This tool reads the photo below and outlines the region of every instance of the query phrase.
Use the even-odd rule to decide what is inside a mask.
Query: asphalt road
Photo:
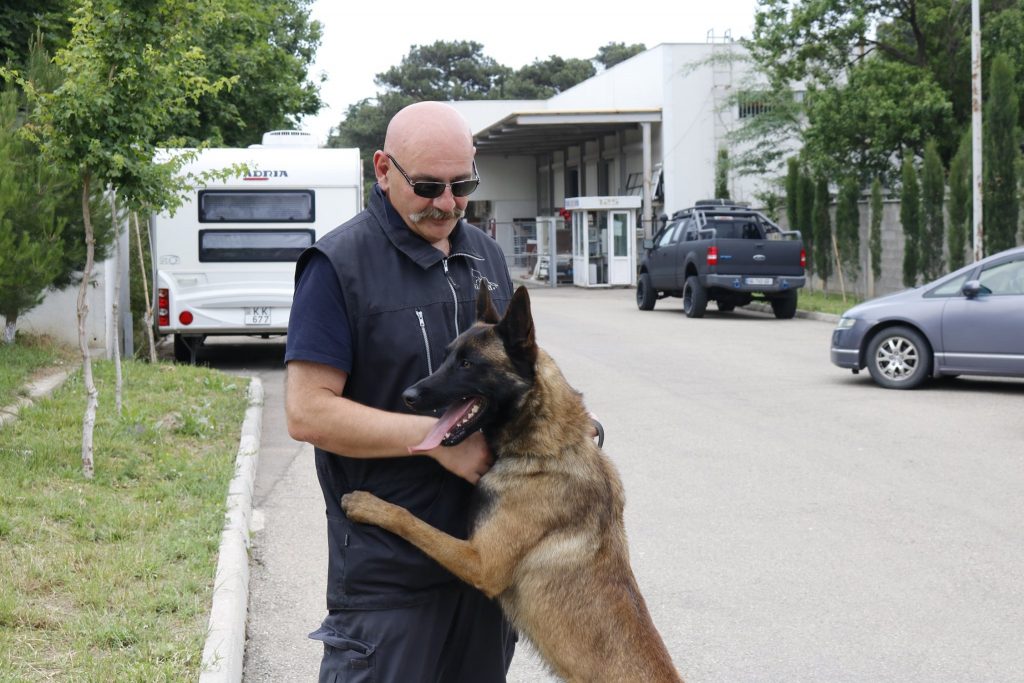
[[[626,520],[634,569],[653,616],[680,671],[688,681],[1024,681],[1024,418],[1024,382],[960,378],[911,392],[881,390],[868,377],[838,370],[827,361],[831,323],[805,319],[778,321],[766,314],[740,310],[693,320],[682,315],[680,299],[661,300],[653,312],[637,311],[633,291],[532,288],[537,337],[607,428],[606,450],[622,474],[627,497]],[[288,439],[280,414],[280,352],[255,363],[230,353],[212,364],[261,375],[268,395],[255,503],[266,524],[255,534],[246,681],[314,680],[320,649],[304,637],[322,618],[325,563],[321,502],[309,449]],[[514,660],[511,682],[550,680],[525,645]]]

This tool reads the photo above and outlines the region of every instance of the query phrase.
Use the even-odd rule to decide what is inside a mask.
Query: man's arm
[[[287,366],[285,409],[289,433],[293,439],[307,442],[324,450],[355,458],[391,457],[407,454],[410,446],[420,443],[430,431],[436,420],[430,417],[388,412],[367,406],[342,396],[348,373],[326,365],[305,361],[291,360]],[[417,454],[432,457],[448,470],[473,484],[490,468],[493,460],[482,434],[478,432],[455,447],[439,447]]]

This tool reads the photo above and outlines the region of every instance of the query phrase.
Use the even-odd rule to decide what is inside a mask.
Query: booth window
[[[226,223],[315,222],[315,199],[313,190],[206,190],[199,192],[198,201],[199,223]]]

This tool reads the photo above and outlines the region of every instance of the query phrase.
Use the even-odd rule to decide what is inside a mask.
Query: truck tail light
[[[194,317],[191,312],[186,310],[180,313],[179,318],[180,323],[184,325],[190,325],[194,321]]]
[[[718,246],[708,246],[706,256],[706,261],[708,266],[713,266],[717,265],[718,261]]]
[[[802,268],[806,268],[806,250],[801,248],[800,253],[800,265]]]
[[[167,326],[170,324],[169,319],[169,290],[166,288],[158,288],[158,326]]]

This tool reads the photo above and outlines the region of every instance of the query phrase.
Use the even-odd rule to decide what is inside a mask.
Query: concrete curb
[[[252,500],[259,454],[264,394],[261,379],[253,377],[248,388],[249,404],[242,427],[234,477],[229,485],[225,526],[222,532],[218,563],[215,576],[212,606],[199,679],[200,683],[237,683],[242,680],[249,587],[249,554]]]
[[[0,408],[0,427],[14,421],[22,409],[32,405],[37,401],[48,397],[66,381],[75,368],[59,368],[46,374],[32,382],[28,383],[24,388],[25,396],[19,397],[15,403]]]

